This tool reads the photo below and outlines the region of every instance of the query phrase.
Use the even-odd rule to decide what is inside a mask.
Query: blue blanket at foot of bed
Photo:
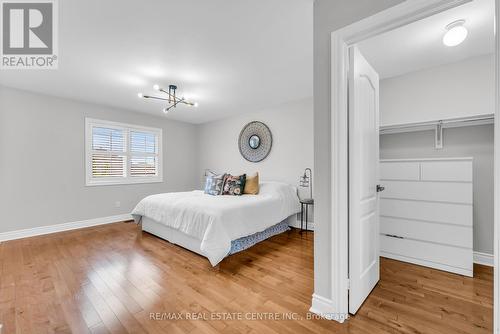
[[[286,220],[272,226],[261,232],[256,233],[249,236],[244,237],[231,241],[231,247],[230,251],[228,255],[231,255],[249,248],[254,245],[260,242],[273,236],[284,232],[290,230],[287,220]]]

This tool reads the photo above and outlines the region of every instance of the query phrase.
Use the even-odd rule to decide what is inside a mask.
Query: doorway
[[[332,287],[332,297],[331,310],[339,314],[347,314],[350,307],[349,302],[349,285],[355,283],[350,279],[349,252],[349,245],[348,241],[350,237],[346,222],[350,213],[351,205],[346,198],[350,195],[349,191],[350,185],[347,177],[352,170],[347,163],[350,158],[349,126],[348,109],[348,80],[349,48],[358,43],[369,38],[447,10],[464,4],[469,1],[422,1],[417,3],[404,3],[332,33],[332,146],[334,152],[332,166],[332,211],[334,212],[332,226],[332,242],[333,252],[332,265],[334,269]],[[498,231],[495,227],[495,266],[498,259],[496,252],[498,239],[496,235]],[[360,284],[369,292],[371,284],[365,282]],[[499,166],[495,164],[495,175],[500,176]],[[495,293],[497,293],[498,279],[495,275]],[[495,319],[497,316],[498,307],[495,303]],[[499,146],[495,145],[495,153],[497,157]],[[366,257],[365,264],[370,262],[371,258]],[[498,144],[499,139],[495,138],[495,144]],[[495,7],[498,12],[498,0]],[[497,217],[494,223],[498,227]],[[495,201],[495,212],[498,207]],[[359,248],[361,255],[364,249]],[[494,90],[498,95],[498,87]],[[496,60],[499,53],[495,53]],[[312,311],[314,311],[314,298]],[[497,104],[494,111],[498,110]],[[499,126],[495,122],[495,127]]]

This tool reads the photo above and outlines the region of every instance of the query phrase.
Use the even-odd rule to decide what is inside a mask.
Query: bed
[[[247,248],[254,244],[272,236],[288,230],[288,220],[300,211],[300,204],[295,187],[284,183],[276,182],[262,182],[260,186],[259,195],[225,196],[212,196],[198,190],[186,192],[177,192],[152,195],[145,198],[138,203],[132,213],[136,222],[142,222],[142,229],[161,238],[190,250],[208,258],[212,266],[216,266],[225,257]]]

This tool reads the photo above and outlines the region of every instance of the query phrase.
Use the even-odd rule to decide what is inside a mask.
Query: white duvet
[[[266,182],[260,184],[260,191],[258,195],[227,196],[214,196],[206,194],[202,191],[179,192],[158,194],[149,196],[140,201],[132,212],[133,217],[137,220],[144,216],[184,233],[201,241],[200,247],[204,254],[214,266],[222,260],[229,253],[231,246],[231,241],[260,232],[273,225],[300,211],[300,205],[295,186],[277,182]]]

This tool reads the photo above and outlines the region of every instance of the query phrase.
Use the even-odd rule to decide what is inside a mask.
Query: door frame
[[[348,48],[358,42],[469,2],[472,0],[413,0],[407,1],[335,31],[331,33],[331,145],[332,149],[331,164],[331,249],[331,299],[328,305],[328,309],[320,306],[326,304],[320,300],[315,303],[315,295],[313,299],[312,312],[343,323],[348,315],[348,204],[348,148],[348,97],[347,92]],[[494,307],[494,333],[498,333],[499,327],[499,279],[497,271],[499,266],[499,241],[500,201],[498,192],[500,183],[500,122],[495,121],[494,158]],[[500,58],[499,39],[500,27],[496,23],[495,50],[495,95],[495,115],[500,111]],[[495,17],[500,18],[500,0],[495,0]]]

